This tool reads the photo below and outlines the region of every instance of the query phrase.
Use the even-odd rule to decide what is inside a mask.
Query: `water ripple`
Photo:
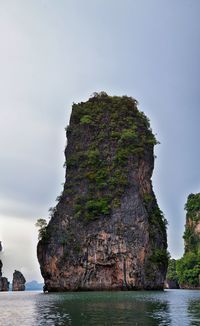
[[[64,293],[44,294],[37,292],[18,292],[0,293],[0,326],[47,326],[88,325],[95,325],[99,326],[108,325],[130,325],[167,326],[169,325],[200,326],[200,291],[174,290],[169,290],[162,292],[98,292]]]

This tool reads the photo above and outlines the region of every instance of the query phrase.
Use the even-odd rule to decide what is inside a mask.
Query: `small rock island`
[[[12,291],[25,291],[25,285],[26,281],[23,275],[20,271],[15,270],[13,274],[12,289]]]
[[[6,277],[2,277],[2,269],[3,265],[1,259],[0,261],[0,291],[9,291],[9,283],[7,278]],[[2,245],[0,240],[0,253],[2,250]]]
[[[63,192],[58,198],[58,204],[52,211],[52,215],[48,225],[43,231],[37,249],[37,253],[42,275],[45,281],[45,288],[49,291],[109,290],[129,290],[148,289],[159,290],[163,288],[168,262],[167,250],[166,221],[158,205],[152,186],[151,178],[154,167],[154,147],[157,141],[150,127],[149,121],[143,112],[139,111],[137,101],[129,96],[109,96],[104,92],[94,94],[88,101],[73,105],[69,126],[67,128],[67,146],[65,150],[66,162],[66,175]]]

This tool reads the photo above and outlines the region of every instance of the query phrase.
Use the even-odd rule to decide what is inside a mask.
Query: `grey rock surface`
[[[13,291],[24,291],[25,289],[25,285],[26,281],[23,275],[20,271],[15,270],[14,274],[13,272],[12,290]]]
[[[151,179],[154,166],[153,141],[151,130],[138,108],[135,100],[127,97],[112,97],[104,95],[95,97],[86,102],[73,106],[70,124],[67,130],[68,143],[65,151],[66,159],[66,177],[63,191],[46,230],[46,235],[38,242],[37,253],[42,275],[44,279],[46,288],[51,291],[106,290],[163,289],[167,266],[167,243],[165,221],[159,208],[152,187]],[[105,213],[99,213],[100,208],[102,198],[111,198],[110,206],[104,209]],[[136,129],[136,139],[131,140],[126,138],[133,135]],[[94,153],[98,153],[98,161],[92,161]],[[104,179],[101,172],[109,171]],[[96,164],[101,167],[94,173]],[[116,185],[109,186],[114,179]],[[96,216],[90,214],[93,208],[92,214],[96,210]],[[87,152],[88,157],[84,159]],[[88,197],[93,199],[88,201]],[[99,197],[99,202],[95,200]],[[125,138],[126,142],[122,144]]]

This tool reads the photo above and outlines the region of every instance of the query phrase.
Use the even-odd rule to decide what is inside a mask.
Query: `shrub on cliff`
[[[38,229],[38,240],[40,240],[46,238],[47,234],[46,230],[47,231],[46,227],[47,229],[47,221],[45,219],[39,218],[36,223],[35,225]]]

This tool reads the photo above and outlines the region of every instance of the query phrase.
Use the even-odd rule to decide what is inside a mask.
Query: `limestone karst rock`
[[[20,271],[15,270],[13,274],[12,289],[12,291],[24,291],[25,289],[25,285],[26,281],[23,275]]]
[[[167,265],[167,245],[165,220],[158,206],[152,187],[151,178],[154,166],[154,155],[153,151],[156,140],[150,128],[149,121],[143,113],[138,110],[137,101],[129,97],[108,96],[105,92],[93,95],[88,101],[73,105],[70,123],[67,129],[67,146],[65,151],[66,161],[66,177],[63,192],[59,197],[57,206],[53,209],[51,219],[42,236],[38,244],[37,252],[41,270],[47,291],[103,290],[108,289],[116,290],[129,289],[163,289]]]
[[[2,267],[3,265],[1,259],[0,261],[0,291],[2,291]],[[2,246],[0,241],[0,253],[2,250]]]
[[[9,291],[9,282],[7,278],[5,277],[1,277],[1,282],[0,280],[1,284],[1,291]]]
[[[179,285],[176,281],[170,280],[166,280],[164,284],[164,287],[167,289],[179,289]]]
[[[3,265],[1,259],[0,261],[0,291],[9,291],[9,283],[7,278],[6,277],[2,277],[2,269]],[[2,250],[2,245],[0,240],[0,253]]]
[[[187,202],[185,206],[185,208],[187,212],[186,217],[186,221],[184,237],[185,249],[185,254],[192,252],[197,253],[200,249],[200,193],[196,193],[198,194],[190,194],[188,197]]]
[[[0,279],[2,275],[2,267],[3,265],[1,259],[0,262]],[[2,245],[0,240],[0,254],[2,250]]]
[[[185,230],[183,238],[184,238],[185,249],[183,257],[177,261],[177,272],[179,280],[179,284],[181,288],[200,289],[200,192],[195,194],[190,194],[187,199],[185,206],[186,214],[186,219]]]

